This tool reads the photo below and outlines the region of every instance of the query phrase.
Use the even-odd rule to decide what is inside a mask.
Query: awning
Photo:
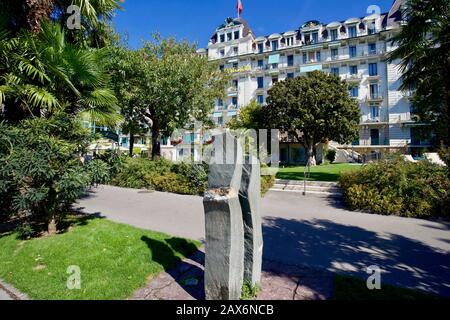
[[[222,112],[215,112],[213,115],[214,118],[218,118],[223,116]]]
[[[318,65],[316,65],[304,66],[300,68],[300,73],[305,73],[315,71],[322,71],[322,65],[320,64]]]
[[[278,54],[273,55],[269,56],[269,59],[268,64],[278,64],[280,59],[280,55]]]
[[[233,117],[231,116],[236,116],[237,115],[237,111],[229,111],[228,114],[228,116]]]

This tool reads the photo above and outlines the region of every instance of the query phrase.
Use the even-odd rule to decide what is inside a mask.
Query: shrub
[[[331,149],[327,151],[326,158],[330,163],[334,163],[336,161],[336,157],[337,153],[336,150]]]
[[[261,177],[261,195],[263,196],[272,188],[275,183],[276,178],[275,177],[274,175],[264,175],[262,176]]]
[[[87,164],[87,169],[90,175],[91,179],[91,183],[94,185],[105,184],[109,182],[110,180],[110,171],[111,169],[109,165],[105,162],[99,159],[94,159]]]
[[[177,173],[170,172],[168,174],[162,175],[151,173],[152,174],[147,174],[144,178],[148,186],[153,189],[158,191],[174,193],[181,194],[195,194],[191,187],[189,182],[186,178],[176,174]]]
[[[379,162],[365,166],[359,172],[348,172],[343,174],[340,180],[340,184],[343,189],[345,201],[353,210],[361,210],[379,214],[397,215],[411,217],[445,216],[449,213],[450,183],[448,176],[448,168],[442,168],[428,162],[412,163],[406,162],[399,157],[395,156]]]
[[[91,178],[89,173],[79,160],[79,155],[89,146],[90,134],[83,129],[78,121],[67,116],[58,115],[50,119],[41,118],[25,121],[15,127],[2,124],[0,130],[3,141],[0,151],[0,164],[2,168],[0,175],[1,201],[1,212],[16,216],[24,220],[34,223],[43,221],[48,224],[50,234],[56,230],[56,225],[69,210],[71,206],[90,184]]]

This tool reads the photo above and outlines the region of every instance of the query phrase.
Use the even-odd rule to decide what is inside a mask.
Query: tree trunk
[[[161,154],[161,150],[160,133],[159,127],[156,122],[154,122],[152,128],[152,160],[157,160],[160,158]]]
[[[306,165],[312,167],[317,165],[314,152],[314,144],[311,142],[307,142],[305,146],[306,150],[307,157],[307,161]]]
[[[55,235],[57,232],[57,224],[56,220],[54,216],[52,216],[52,217],[48,223],[48,234],[51,235]]]
[[[129,150],[129,155],[132,159],[133,156],[134,142],[134,136],[133,132],[130,132]]]

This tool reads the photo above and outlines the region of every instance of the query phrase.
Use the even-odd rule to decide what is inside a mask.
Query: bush
[[[261,195],[263,196],[272,188],[275,183],[276,178],[272,175],[265,175],[261,176]]]
[[[340,184],[343,189],[345,201],[354,210],[361,210],[378,214],[397,215],[411,217],[447,216],[449,213],[450,191],[450,182],[448,178],[448,168],[439,167],[428,162],[412,163],[406,162],[399,157],[395,156],[379,162],[365,166],[359,172],[348,172],[343,174],[340,180]]]
[[[42,118],[25,121],[14,127],[4,124],[0,124],[0,134],[2,141],[0,145],[0,164],[2,168],[0,175],[1,207],[0,212],[16,216],[31,223],[44,222],[49,225],[49,231],[55,231],[56,223],[62,219],[76,200],[91,183],[91,178],[89,173],[80,161],[79,156],[89,146],[90,136],[81,126],[79,121],[66,116],[59,115],[49,119]]]
[[[105,184],[109,182],[110,180],[110,171],[111,169],[109,165],[105,162],[99,159],[94,159],[87,164],[87,169],[90,175],[91,179],[91,184],[96,186],[100,184]]]
[[[331,149],[327,151],[326,158],[330,163],[334,163],[336,161],[336,157],[337,153],[336,150]]]
[[[176,163],[172,163],[163,159],[155,161],[151,161],[147,159],[136,159],[128,158],[125,162],[125,164],[121,171],[112,179],[111,184],[119,187],[141,189],[151,189],[164,192],[171,192],[180,194],[195,195],[203,195],[207,189],[208,179],[208,165],[204,164]],[[272,187],[275,181],[275,176],[261,176],[261,190],[263,196]]]

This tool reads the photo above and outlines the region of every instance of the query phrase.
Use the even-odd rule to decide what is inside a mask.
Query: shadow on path
[[[263,230],[264,236],[264,258],[286,264],[307,265],[347,275],[356,276],[366,279],[368,275],[366,271],[367,267],[375,265],[383,269],[382,281],[394,285],[415,289],[420,289],[432,293],[450,297],[450,257],[449,253],[427,246],[420,242],[396,235],[388,234],[381,235],[358,227],[348,226],[337,224],[327,220],[301,221],[278,218],[266,218]]]

